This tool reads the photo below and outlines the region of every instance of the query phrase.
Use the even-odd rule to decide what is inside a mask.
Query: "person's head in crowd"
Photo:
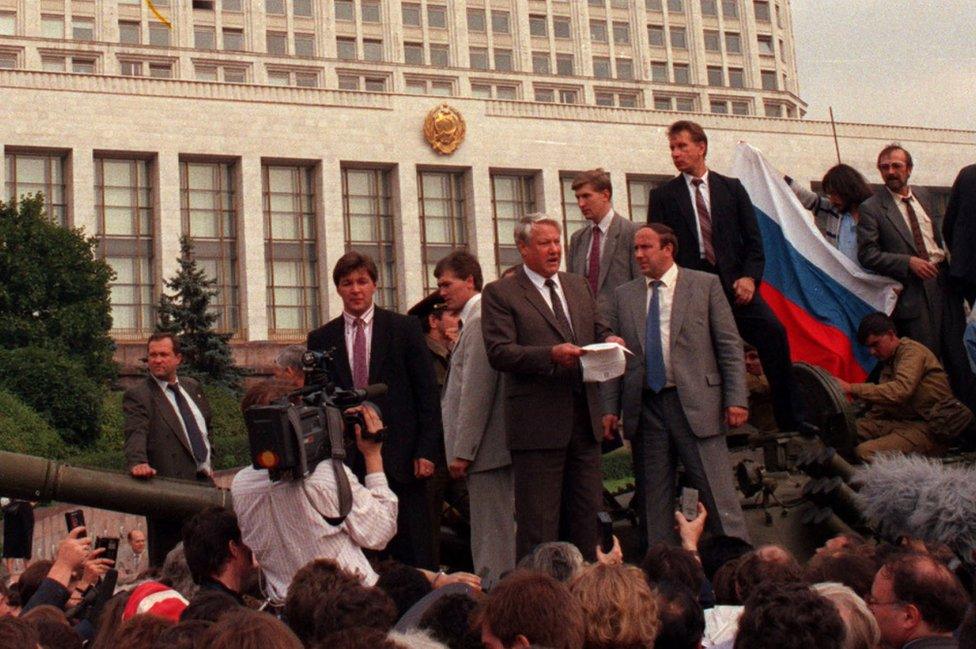
[[[302,358],[307,348],[303,345],[293,344],[286,347],[276,356],[273,371],[275,379],[291,385],[294,389],[298,389],[304,386],[304,374]]]
[[[550,278],[559,270],[562,254],[561,225],[558,221],[542,213],[532,213],[521,217],[517,222],[514,229],[514,239],[522,259],[523,266],[545,278]]]
[[[11,616],[5,616],[0,619],[0,646],[4,649],[37,649],[38,645],[38,636],[36,630],[28,623],[19,618]]]
[[[735,585],[738,600],[744,603],[758,586],[762,584],[779,583],[792,583],[802,581],[802,568],[791,554],[779,546],[770,545],[761,547],[741,559],[736,570]]]
[[[896,331],[894,321],[887,315],[881,312],[869,313],[862,319],[857,330],[857,342],[866,347],[870,355],[883,362],[891,358],[895,353],[900,343],[900,339]]]
[[[651,586],[663,582],[680,583],[696,593],[700,593],[704,579],[704,574],[701,566],[692,552],[663,542],[659,542],[649,548],[640,566]]]
[[[871,197],[873,193],[864,177],[855,169],[848,165],[841,163],[830,168],[822,178],[822,190],[834,208],[841,213],[856,211],[861,203]]]
[[[665,582],[657,585],[656,590],[659,609],[659,628],[654,647],[658,649],[699,649],[705,630],[705,621],[703,609],[698,600],[698,593],[692,591],[683,584]]]
[[[327,559],[317,559],[302,567],[295,575],[289,587],[284,607],[284,617],[295,633],[307,644],[314,633],[314,617],[318,603],[327,594],[343,586],[358,585],[360,580],[354,575],[340,568],[335,561]]]
[[[482,645],[479,631],[473,623],[475,613],[478,607],[478,602],[466,593],[452,593],[437,600],[421,617],[419,624],[419,628],[430,632],[433,637],[442,642],[452,649],[481,649]]]
[[[724,535],[705,536],[699,543],[698,551],[706,578],[710,581],[714,581],[716,572],[728,562],[748,554],[754,549],[752,545],[741,538]]]
[[[456,250],[440,260],[435,267],[434,274],[437,281],[438,291],[444,302],[445,307],[454,312],[459,312],[470,299],[483,288],[483,276],[480,264],[475,256],[466,250]]]
[[[376,629],[360,627],[341,630],[314,644],[308,646],[312,649],[402,649],[401,645],[389,638],[388,633]]]
[[[758,350],[753,346],[745,343],[744,348],[744,360],[746,372],[755,376],[760,376],[764,374],[764,372]]]
[[[131,550],[135,554],[140,554],[145,551],[147,542],[145,533],[136,527],[128,532],[126,538]]]
[[[421,329],[426,336],[445,344],[457,334],[457,313],[446,312],[444,306],[444,297],[436,290],[408,309],[407,314],[417,318],[421,325]]]
[[[264,612],[241,608],[236,611],[227,614],[209,628],[205,637],[205,645],[209,649],[304,649],[301,641],[286,625],[273,616]]]
[[[7,586],[7,579],[0,579],[0,617],[7,615],[15,615],[19,614],[20,602],[16,586]]]
[[[393,601],[380,589],[359,584],[344,584],[323,594],[317,605],[312,619],[314,625],[311,638],[302,638],[306,643],[321,639],[342,629],[363,626],[389,631],[397,620],[397,610]]]
[[[673,229],[663,223],[650,223],[639,227],[634,236],[634,244],[635,258],[642,273],[648,278],[659,279],[674,265],[674,258],[678,249],[677,237]]]
[[[143,614],[147,614],[167,619],[176,622],[189,603],[179,592],[160,582],[148,581],[141,584],[132,590],[123,610],[122,617],[123,622]]]
[[[153,649],[206,649],[204,642],[207,633],[212,626],[212,622],[200,619],[184,620],[162,632],[157,639]]]
[[[641,649],[653,646],[659,627],[658,601],[647,582],[643,570],[631,565],[609,565],[597,563],[586,567],[570,584],[570,590],[580,601],[583,611],[585,642],[586,649]]]
[[[247,389],[241,401],[241,409],[242,413],[252,406],[268,405],[275,401],[285,398],[295,389],[291,383],[283,381],[279,379],[268,379],[270,380],[261,381],[253,385]]]
[[[742,601],[739,597],[736,588],[736,576],[738,569],[740,563],[744,560],[745,556],[729,561],[719,568],[712,581],[712,586],[716,604],[721,605],[741,605]]]
[[[847,532],[838,534],[828,539],[821,547],[817,548],[816,553],[831,552],[845,549],[854,551],[855,550],[859,551],[868,544],[863,536],[855,532]]]
[[[115,594],[107,601],[98,617],[94,638],[90,645],[90,649],[112,649],[116,648],[115,637],[122,623],[122,616],[131,592],[123,590]]]
[[[432,590],[430,580],[416,568],[394,561],[388,561],[376,567],[380,577],[375,586],[386,593],[394,602],[397,608],[398,618],[403,616],[412,606]]]
[[[575,195],[578,206],[584,218],[596,225],[600,224],[603,219],[612,207],[612,186],[610,174],[601,168],[597,168],[579,173],[572,180],[571,187]]]
[[[490,592],[480,613],[479,619],[482,641],[486,649],[510,649],[514,647],[540,646],[550,649],[582,649],[584,641],[583,614],[582,605],[566,586],[552,577],[542,573],[519,569],[506,576]]]
[[[947,567],[928,555],[907,553],[893,556],[886,561],[875,577],[868,603],[880,627],[882,642],[896,649],[915,639],[937,636],[948,636],[960,625],[967,607],[968,598],[958,580]]]
[[[845,636],[845,629],[837,608],[829,601],[803,583],[761,583],[747,600],[738,623],[738,629],[734,643],[734,649],[842,649]]]
[[[139,614],[123,622],[115,638],[116,647],[130,649],[152,649],[160,635],[167,629],[176,624],[174,620],[150,614]]]
[[[182,540],[171,550],[167,554],[160,572],[159,581],[168,585],[188,600],[196,594],[198,587],[194,582],[185,557]]]
[[[812,587],[815,591],[828,600],[837,608],[845,627],[844,649],[876,649],[880,642],[880,631],[876,620],[864,600],[852,589],[839,583],[816,583]]]
[[[343,303],[343,310],[351,316],[358,317],[366,313],[373,305],[373,296],[375,292],[378,279],[378,268],[370,256],[356,251],[350,251],[345,254],[336,262],[332,277],[338,293]]]
[[[580,550],[573,544],[566,542],[547,542],[538,545],[518,562],[518,567],[524,569],[538,571],[546,574],[563,583],[567,583],[581,571],[585,563]]]
[[[210,582],[218,582],[231,591],[239,594],[249,573],[255,570],[255,563],[250,549],[243,543],[236,516],[233,511],[222,507],[210,507],[191,517],[183,526],[182,533],[184,556],[191,576],[195,584],[200,585]]]
[[[976,649],[976,606],[969,606],[962,622],[958,630],[958,643],[959,649]]]
[[[64,625],[70,625],[64,611],[52,605],[44,604],[33,608],[29,611],[21,616],[22,619],[31,623],[43,621],[49,621]]]
[[[687,120],[680,120],[671,124],[667,130],[666,134],[668,138],[672,161],[675,167],[679,172],[689,174],[695,177],[702,177],[707,170],[706,161],[708,146],[707,136],[703,128],[697,123]]]
[[[22,606],[28,602],[37,590],[41,583],[46,577],[53,564],[51,560],[39,560],[27,566],[20,576],[18,580],[14,585],[17,591],[21,605]]]
[[[450,649],[445,644],[431,636],[427,631],[416,629],[405,631],[391,631],[387,636],[398,648],[407,649]]]
[[[893,143],[884,147],[879,153],[877,160],[877,168],[886,187],[893,193],[904,195],[908,194],[908,182],[913,169],[913,160],[911,154],[899,144]]]
[[[522,265],[519,262],[518,264],[514,264],[504,269],[498,279],[515,276]]]
[[[47,619],[40,619],[29,622],[34,628],[38,635],[39,645],[42,649],[82,649],[83,645],[82,639],[78,634],[66,621],[62,623]]]
[[[877,568],[873,560],[856,552],[842,549],[838,551],[816,553],[807,563],[803,571],[803,579],[808,583],[814,584],[828,582],[836,582],[851,588],[857,595],[863,598],[869,594]]]
[[[240,603],[230,595],[224,592],[215,590],[200,590],[189,603],[180,616],[180,621],[199,620],[210,622],[215,622],[224,615],[235,610],[240,607]]]
[[[148,337],[147,344],[147,363],[150,374],[158,380],[172,383],[176,381],[177,372],[182,360],[182,351],[179,337],[175,334],[168,332],[155,332]]]

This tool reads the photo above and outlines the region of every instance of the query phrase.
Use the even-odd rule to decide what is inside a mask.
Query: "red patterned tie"
[[[602,232],[598,226],[594,226],[592,229],[591,246],[589,256],[588,270],[587,277],[593,295],[596,296],[598,291],[600,268],[600,247]]]
[[[926,261],[930,261],[930,255],[926,247],[917,215],[912,205],[911,198],[903,197],[901,199],[906,208],[908,217],[915,246],[917,250],[917,256]]]
[[[695,194],[695,200],[701,232],[702,242],[702,248],[706,259],[711,265],[716,266],[716,260],[712,242],[712,222],[708,208],[705,202],[701,187],[704,182],[702,178],[693,178],[692,182],[696,189]]]
[[[361,318],[356,318],[354,325],[356,328],[353,347],[353,375],[354,387],[361,390],[369,385],[369,372],[366,347],[365,328],[365,321]]]

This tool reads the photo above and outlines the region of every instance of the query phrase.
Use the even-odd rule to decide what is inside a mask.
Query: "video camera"
[[[368,433],[362,413],[345,414],[346,410],[365,403],[380,415],[379,408],[368,400],[386,394],[386,384],[369,385],[366,389],[339,389],[332,380],[334,364],[334,349],[324,352],[306,351],[302,359],[306,386],[268,405],[249,407],[244,414],[248,435],[252,464],[255,469],[268,469],[270,480],[278,481],[287,476],[296,480],[306,478],[323,459],[331,459],[340,463],[346,459],[346,447],[355,443],[355,425],[360,425],[363,439],[377,442],[383,442],[382,430],[375,435]],[[300,406],[293,403],[300,397]]]

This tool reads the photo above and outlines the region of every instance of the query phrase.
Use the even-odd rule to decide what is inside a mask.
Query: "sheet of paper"
[[[623,346],[617,343],[596,343],[582,347],[587,353],[580,357],[584,382],[602,382],[619,377],[624,373],[626,365],[625,353],[632,353]]]

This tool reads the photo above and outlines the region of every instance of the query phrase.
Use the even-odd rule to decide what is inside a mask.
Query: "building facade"
[[[433,288],[432,268],[444,254],[462,245],[478,255],[489,279],[518,258],[510,232],[517,215],[538,210],[560,217],[570,232],[582,222],[569,185],[575,172],[600,166],[612,174],[615,208],[639,221],[645,218],[649,189],[673,174],[663,130],[676,118],[696,119],[710,132],[709,164],[726,171],[737,140],[755,144],[782,172],[812,184],[837,160],[830,123],[797,119],[805,105],[797,98],[788,2],[673,0],[574,2],[523,0],[435,2],[271,0],[155,0],[153,5],[173,26],[158,22],[147,3],[116,0],[0,0],[0,73],[2,169],[7,200],[41,190],[53,219],[97,237],[99,254],[113,266],[113,330],[124,364],[141,357],[163,281],[175,272],[181,234],[193,237],[198,261],[218,280],[220,327],[231,332],[242,363],[259,366],[279,344],[303,340],[307,331],[340,313],[330,274],[335,261],[352,247],[372,254],[380,268],[379,304],[403,311]],[[844,160],[875,180],[875,155],[886,142],[900,140],[916,157],[915,182],[944,192],[961,166],[976,158],[976,132],[838,123],[837,142]],[[450,156],[436,153],[425,140],[422,127],[428,112],[445,102],[461,113],[467,127],[464,141]],[[743,70],[743,88],[702,84],[711,66]],[[674,83],[674,67],[688,63],[690,84]],[[763,91],[762,72],[775,68],[777,88]],[[669,80],[654,81],[652,66],[664,60]],[[571,54],[573,74],[559,74],[559,56]],[[620,60],[630,59],[634,80],[620,79]],[[664,47],[652,44],[651,27],[665,29]],[[759,37],[773,37],[772,56],[758,50]],[[682,26],[687,50],[674,47],[671,39]],[[550,58],[548,72],[532,63],[539,52]],[[717,53],[704,38],[720,33]],[[594,65],[608,58],[610,78]],[[570,36],[557,24],[568,15]],[[737,33],[740,53],[726,41]]]

